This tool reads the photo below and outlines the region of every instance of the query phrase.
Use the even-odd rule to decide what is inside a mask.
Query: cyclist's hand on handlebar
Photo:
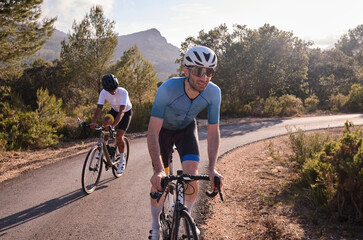
[[[162,190],[161,183],[161,179],[165,178],[166,176],[166,175],[165,171],[161,171],[159,172],[155,172],[153,176],[151,177],[150,181],[152,185],[152,189],[155,191],[160,191]]]
[[[223,185],[223,183],[224,177],[215,170],[211,171],[209,175],[210,181],[211,183],[212,191],[217,192],[218,192],[218,190],[216,186],[215,187],[214,178],[215,176],[219,178],[220,180],[220,185],[219,189],[222,189]]]
[[[90,128],[94,130],[97,126],[98,128],[98,124],[96,123],[92,123],[88,126],[90,126]]]

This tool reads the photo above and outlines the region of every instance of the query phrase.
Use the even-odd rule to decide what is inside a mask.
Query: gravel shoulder
[[[218,162],[217,169],[224,177],[224,203],[217,197],[213,200],[202,198],[197,207],[200,216],[195,216],[202,234],[202,239],[220,240],[224,239],[243,240],[294,239],[298,240],[305,239],[352,239],[363,239],[363,226],[351,225],[345,222],[339,222],[326,215],[314,212],[307,207],[307,202],[302,201],[289,194],[288,189],[297,176],[279,161],[275,160],[270,156],[269,147],[272,143],[275,149],[286,154],[290,151],[286,145],[289,136],[282,136],[241,147],[223,156]],[[341,131],[337,129],[333,131]]]

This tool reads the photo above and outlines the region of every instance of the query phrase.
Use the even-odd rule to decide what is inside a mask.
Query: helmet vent
[[[202,62],[202,60],[198,53],[199,52],[193,51],[195,55],[200,62]]]
[[[216,57],[216,55],[214,55],[214,57],[212,61],[213,62],[211,63],[215,63]],[[212,65],[214,66],[216,64]]]
[[[191,58],[188,56],[186,58],[189,62],[193,62]]]
[[[206,54],[207,53],[203,53],[204,56],[207,62],[209,61],[210,57],[210,53]]]

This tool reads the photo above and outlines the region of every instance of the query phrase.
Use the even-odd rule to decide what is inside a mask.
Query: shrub
[[[226,117],[244,117],[250,114],[250,109],[246,109],[240,102],[232,102],[222,101],[220,111],[221,111],[220,116],[221,114],[221,118]]]
[[[56,130],[60,129],[63,126],[64,122],[65,115],[62,109],[62,99],[58,99],[53,95],[50,96],[48,90],[38,89],[37,92],[37,103],[38,107],[37,111],[39,118],[41,122],[51,126],[52,127]]]
[[[331,111],[339,112],[340,111],[344,111],[345,109],[345,105],[348,99],[348,96],[344,96],[343,94],[339,93],[336,95],[331,95],[329,98],[329,106]]]
[[[2,103],[1,113],[2,117],[0,121],[0,132],[1,142],[0,140],[1,149],[11,150],[34,149],[44,148],[57,145],[60,136],[57,130],[60,129],[63,123],[63,114],[61,108],[62,102],[54,97],[49,95],[47,90],[39,90],[37,96],[39,107],[35,112],[28,111],[12,106],[8,103]]]
[[[312,113],[310,112],[315,112],[317,109],[319,103],[319,99],[318,98],[315,94],[305,99],[305,108],[307,112]]]
[[[305,180],[310,180],[310,188],[314,191],[316,195],[320,195],[320,199],[333,211],[337,211],[338,215],[348,219],[352,217],[359,221],[363,219],[363,173],[363,135],[361,130],[351,131],[351,123],[346,122],[343,136],[337,141],[332,141],[326,144],[320,154],[316,155],[310,159],[304,164],[302,173]]]
[[[287,129],[289,133],[289,141],[288,145],[292,151],[292,154],[288,156],[289,159],[292,163],[293,168],[297,170],[297,171],[301,171],[305,163],[308,159],[313,157],[323,149],[324,144],[331,140],[331,133],[324,133],[306,134],[302,129],[298,129],[296,133],[292,133],[292,129]]]
[[[280,104],[277,98],[277,97],[270,96],[265,100],[264,107],[264,115],[271,116],[278,116],[282,109]]]
[[[349,93],[347,102],[346,103],[347,107],[350,111],[357,112],[362,112],[363,110],[363,86],[362,86],[358,84],[353,84]]]
[[[286,94],[279,97],[280,107],[281,105],[281,110],[279,114],[281,116],[292,116],[303,112],[303,105],[301,99],[300,99],[293,95]]]
[[[264,112],[264,99],[259,97],[258,97],[253,101],[249,102],[248,104],[244,106],[244,111],[250,115],[255,116],[263,116]]]
[[[148,103],[137,104],[133,104],[133,114],[130,125],[128,131],[131,132],[135,132],[146,131],[147,129],[153,103],[151,102],[146,102]]]

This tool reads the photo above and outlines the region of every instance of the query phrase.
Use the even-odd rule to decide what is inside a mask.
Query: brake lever
[[[162,192],[150,192],[150,197],[153,199],[157,199],[157,201],[158,203],[162,195]]]
[[[158,202],[159,202],[161,197],[165,191],[167,186],[167,182],[166,178],[163,178],[161,181],[161,186],[163,186],[161,191],[155,192],[150,192],[150,196],[152,199],[156,199],[157,201]]]
[[[83,121],[78,117],[77,117],[80,127],[85,128],[90,126],[85,122]]]
[[[207,196],[213,198],[211,197],[215,197],[219,192],[219,195],[222,201],[224,201],[223,196],[222,194],[220,184],[221,186],[220,178],[217,176],[215,176],[214,179],[214,184],[215,188],[217,188],[217,190],[215,189],[212,190],[214,191],[207,191],[206,194]]]

